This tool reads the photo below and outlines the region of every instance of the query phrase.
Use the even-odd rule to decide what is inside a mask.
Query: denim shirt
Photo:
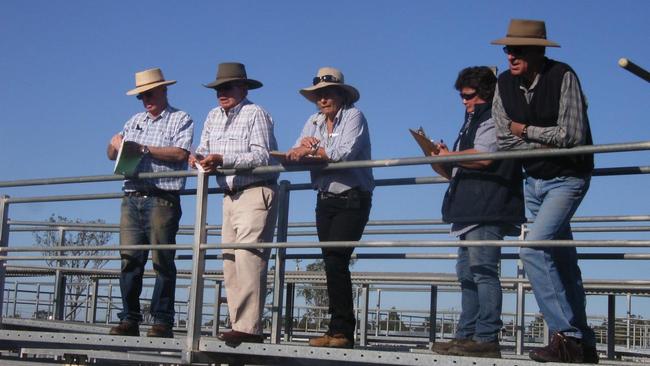
[[[306,137],[315,137],[320,140],[319,147],[324,148],[330,162],[337,162],[357,160],[371,160],[371,146],[367,122],[362,112],[354,107],[343,107],[338,112],[335,118],[332,134],[328,134],[325,115],[319,112],[309,117],[294,147],[300,146],[300,141]],[[355,187],[363,191],[372,192],[375,185],[371,168],[354,168],[350,169],[327,171],[315,170],[311,172],[311,179],[313,188],[320,191],[338,194]]]

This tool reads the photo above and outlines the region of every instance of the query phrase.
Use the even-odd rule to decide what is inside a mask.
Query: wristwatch
[[[528,135],[527,133],[528,125],[525,125],[522,130],[521,136],[524,140],[528,140]]]
[[[150,154],[150,151],[147,145],[143,145],[141,149],[141,151],[143,155],[147,155]]]

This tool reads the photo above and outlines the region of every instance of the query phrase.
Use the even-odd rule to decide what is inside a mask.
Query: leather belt
[[[368,198],[372,196],[372,192],[362,191],[356,188],[353,188],[340,193],[334,193],[326,191],[318,191],[318,198],[322,200],[331,199],[346,199],[350,196],[355,195],[361,198]]]
[[[176,198],[179,197],[179,191],[152,190],[142,190],[138,191],[132,191],[124,192],[124,196],[129,197],[140,197],[144,198],[149,197],[161,197],[163,198],[168,197],[172,197]]]
[[[264,181],[259,181],[240,187],[236,187],[232,189],[225,188],[224,191],[224,195],[228,196],[232,196],[251,188],[269,186],[276,185],[278,181],[274,180],[266,180]]]

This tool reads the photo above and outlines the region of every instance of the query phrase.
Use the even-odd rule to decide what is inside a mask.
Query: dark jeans
[[[120,235],[120,245],[151,244],[175,244],[175,237],[179,227],[179,221],[182,215],[180,203],[180,198],[176,195],[161,197],[124,197],[121,206]],[[153,250],[152,254],[153,268],[156,273],[156,278],[151,301],[151,312],[155,324],[173,325],[175,312],[174,307],[176,281],[175,250]],[[117,315],[120,319],[138,322],[142,321],[142,317],[139,299],[142,291],[143,274],[149,250],[121,250],[121,267],[120,284],[123,306],[123,311]]]
[[[498,335],[502,325],[501,315],[502,305],[502,291],[499,276],[498,267],[500,260],[501,247],[489,246],[479,246],[475,247],[460,247],[458,251],[458,257],[456,269],[461,286],[461,293],[462,309],[455,337],[459,339],[473,339],[478,342],[490,342],[498,340]],[[501,225],[495,225],[483,224],[462,235],[460,240],[489,240],[493,241],[502,240],[508,228]]]
[[[367,193],[360,196],[318,198],[316,208],[316,220],[318,236],[320,241],[358,241],[361,237],[369,217],[371,205],[371,195]],[[349,340],[354,340],[355,315],[353,310],[352,285],[349,267],[350,259],[354,248],[321,248],[325,265],[329,303],[330,320],[328,334],[343,333]]]

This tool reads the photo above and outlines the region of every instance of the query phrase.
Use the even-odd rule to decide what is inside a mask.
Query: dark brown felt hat
[[[256,89],[261,87],[264,85],[259,81],[247,78],[245,67],[242,63],[232,62],[225,63],[219,63],[216,78],[214,81],[203,85],[206,87],[215,89],[222,85],[230,82],[239,81],[248,85],[248,89]]]

